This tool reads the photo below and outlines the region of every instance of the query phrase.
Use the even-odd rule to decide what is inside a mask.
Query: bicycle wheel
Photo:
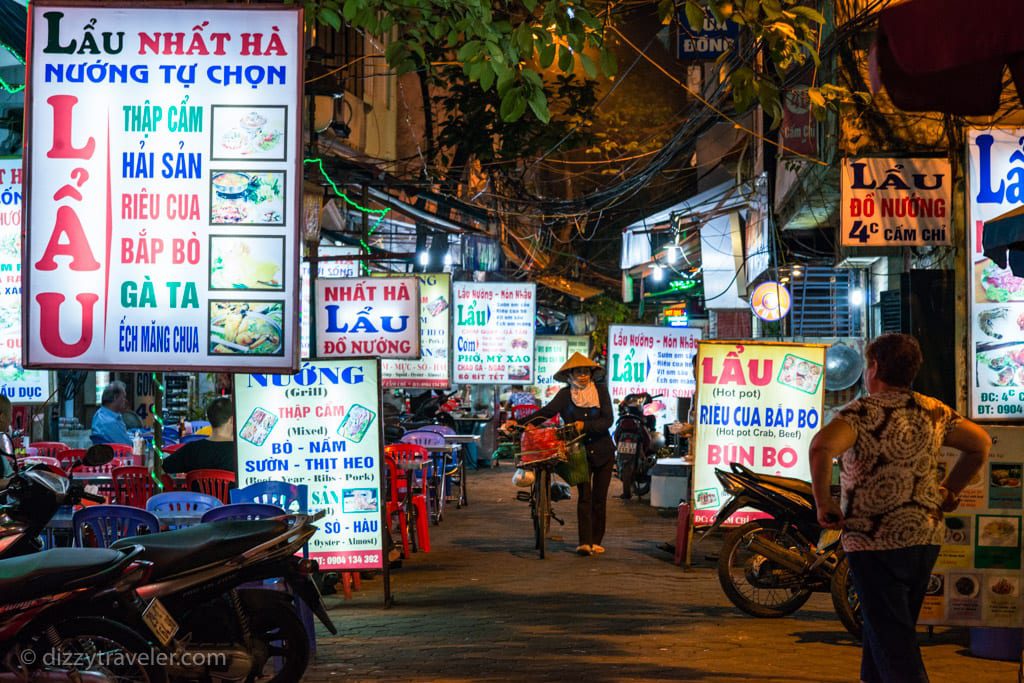
[[[535,484],[538,488],[537,494],[537,508],[535,524],[538,541],[538,547],[540,559],[545,559],[545,551],[546,539],[550,522],[550,472],[545,468],[538,468]]]

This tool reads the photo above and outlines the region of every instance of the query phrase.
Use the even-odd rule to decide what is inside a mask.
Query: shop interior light
[[[783,276],[779,278],[779,282],[783,284],[785,284],[789,282],[791,277],[787,276]]]
[[[654,265],[652,272],[652,276],[654,281],[661,281],[663,277],[663,268],[659,265]]]
[[[864,293],[863,289],[859,288],[855,288],[850,291],[849,297],[849,301],[852,306],[856,306],[858,307],[863,305],[865,300]]]
[[[677,262],[679,255],[679,251],[677,246],[673,245],[668,247],[666,256],[668,264],[674,264]]]
[[[449,267],[452,265],[453,261],[452,257],[450,254],[446,253],[443,260],[444,266]]]
[[[419,264],[424,267],[429,266],[429,253],[425,250],[420,252],[419,251],[418,260]]]

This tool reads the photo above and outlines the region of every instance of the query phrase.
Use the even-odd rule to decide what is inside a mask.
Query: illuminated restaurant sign
[[[316,354],[321,358],[342,357],[418,358],[420,354],[420,310],[419,279],[415,276],[403,278],[366,278],[326,279],[317,281]]]
[[[43,403],[50,395],[50,372],[27,370],[22,367],[22,269],[21,236],[23,188],[22,180],[21,158],[9,159],[0,159],[0,392],[14,403]]]
[[[301,219],[300,98],[302,83],[302,11],[297,9],[179,7],[141,8],[137,6],[31,4],[27,97],[27,235],[25,263],[26,364],[35,367],[286,370],[297,370],[298,239]]]
[[[536,284],[455,282],[453,286],[454,312],[454,358],[453,378],[456,384],[513,384],[528,385],[534,382]]]
[[[319,561],[321,568],[352,570],[382,568],[383,562],[382,437],[380,415],[379,361],[373,360],[310,361],[295,375],[239,374],[234,376],[238,481],[242,487],[261,481],[275,480],[308,487],[308,512],[326,512],[309,544],[310,558]]]

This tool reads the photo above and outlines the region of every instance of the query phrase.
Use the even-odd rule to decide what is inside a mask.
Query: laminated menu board
[[[0,392],[16,404],[36,404],[45,402],[50,394],[50,375],[49,371],[26,370],[22,365],[22,266],[21,235],[23,190],[21,158],[5,159],[0,157]]]
[[[298,269],[302,179],[300,158],[303,24],[301,9],[252,5],[143,7],[136,3],[62,4],[44,1],[31,4],[26,99],[26,236],[24,263],[25,361],[29,367],[295,371],[298,367]]]
[[[758,473],[789,477],[810,481],[809,449],[811,441],[821,426],[825,387],[825,345],[758,342],[751,341],[735,342],[703,341],[698,344],[693,505],[695,526],[710,525],[730,497],[715,475],[715,469],[728,469],[730,463],[739,463]],[[727,523],[737,526],[767,514],[744,508],[732,515]]]
[[[938,559],[928,584],[920,621],[927,624],[950,624],[971,626],[1016,627],[1024,626],[1024,611],[1022,607],[1022,512],[1022,481],[1024,477],[1024,428],[994,426],[987,429],[994,440],[989,461],[961,493],[959,509],[944,516],[945,535]],[[953,449],[943,449],[940,457],[938,477],[941,482],[952,468],[961,453]]]
[[[454,311],[453,334],[454,339],[453,379],[456,384],[532,384],[534,380],[534,350],[536,299],[536,284],[455,282],[453,286]]]
[[[589,357],[590,342],[588,335],[572,335],[570,336],[545,336],[537,337],[535,341],[536,375],[535,383],[529,388],[531,393],[543,404],[549,401],[564,384],[554,381],[553,374],[576,352]]]
[[[352,570],[383,568],[384,515],[380,405],[379,359],[363,360],[319,360],[305,363],[299,373],[292,375],[240,374],[234,377],[239,484],[243,487],[261,481],[274,480],[307,485],[309,512],[326,511],[309,546],[311,559],[317,560],[322,568]]]
[[[444,389],[449,387],[451,382],[450,358],[451,328],[451,275],[447,273],[425,273],[418,275],[420,299],[419,319],[420,341],[420,357],[416,359],[398,359],[386,358],[382,361],[383,387]]]

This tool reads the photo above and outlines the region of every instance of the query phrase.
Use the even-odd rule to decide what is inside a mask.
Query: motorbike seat
[[[257,520],[228,520],[208,523],[160,533],[126,538],[117,541],[110,547],[117,548],[135,545],[143,546],[145,550],[140,559],[152,562],[154,566],[151,580],[157,580],[209,564],[234,558],[246,551],[283,533],[288,529],[288,522],[277,519]]]
[[[765,482],[798,494],[799,495],[813,499],[813,491],[810,483],[799,479],[758,473],[757,478]]]
[[[74,588],[73,583],[109,568],[126,558],[123,552],[100,548],[58,548],[8,559],[0,560],[0,596],[4,596],[6,602],[15,602],[31,599]]]

